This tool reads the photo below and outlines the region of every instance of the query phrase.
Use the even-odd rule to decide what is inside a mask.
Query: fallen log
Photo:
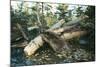
[[[69,29],[75,26],[71,26],[70,25],[72,25],[78,23],[86,18],[89,18],[86,16],[82,16],[84,17],[79,17],[79,19],[74,20],[67,23],[66,25],[68,26],[69,25],[70,27],[66,27],[59,29],[62,25],[64,22],[63,18],[60,22],[59,22],[54,25],[49,29],[45,32],[47,32],[51,33],[52,31],[54,34],[50,36],[50,35],[47,34],[47,36],[44,34],[38,36],[27,45],[24,49],[25,54],[29,56],[35,53],[37,49],[41,47],[41,45],[42,47],[44,42],[48,42],[50,46],[55,50],[53,51],[57,51],[61,49],[62,51],[63,47],[64,47],[68,49],[70,48],[68,46],[65,42],[65,40],[72,39],[72,38],[81,36],[87,33],[85,32],[87,31],[81,31],[67,32],[67,33],[63,31],[65,31],[65,30]],[[60,33],[63,32],[65,33],[62,34],[60,38],[56,33]],[[54,36],[56,37],[51,38],[51,36],[55,35]],[[54,30],[57,29],[58,29],[58,31]]]
[[[38,48],[40,48],[41,45],[42,47],[45,39],[43,41],[43,34],[42,36],[40,35],[35,38],[36,39],[31,40],[31,41],[24,49],[25,54],[29,56],[35,53]],[[49,29],[46,31],[52,31],[50,30],[57,29],[58,27],[62,27],[61,26],[64,22],[63,18],[62,20],[61,20],[57,23],[54,25]]]
[[[87,32],[85,31],[74,31],[76,32],[72,32],[66,33],[66,32],[61,35],[61,39],[62,38],[66,40],[72,39],[73,38],[82,36],[87,34]]]
[[[41,47],[41,45],[42,47],[44,42],[41,35],[37,36],[34,40],[31,40],[31,41],[24,49],[25,54],[29,56],[35,53],[37,49]]]
[[[69,48],[68,45],[65,42],[64,40],[68,40],[68,39],[71,39],[75,37],[79,37],[86,34],[86,31],[74,31],[74,32],[71,32],[71,33],[69,32],[69,33],[68,32],[67,33],[65,32],[64,34],[62,34],[61,39],[59,38],[56,39],[56,40],[54,40],[52,38],[51,39],[47,39],[50,38],[50,36],[48,38],[46,37],[45,36],[43,37],[43,35],[40,35],[30,42],[30,43],[24,48],[24,51],[26,55],[30,56],[30,55],[34,54],[36,52],[36,50],[38,50],[38,48],[39,48],[44,45],[43,43],[46,41],[46,42],[48,42],[49,44],[54,49],[54,51],[59,52],[59,51],[62,51],[62,49],[67,48],[69,50]],[[46,40],[45,38],[47,38]],[[62,48],[63,46],[64,48]],[[59,39],[59,40],[58,40]]]

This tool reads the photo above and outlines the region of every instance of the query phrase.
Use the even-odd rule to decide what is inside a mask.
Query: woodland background
[[[95,6],[82,5],[78,5],[60,4],[52,3],[34,2],[27,2],[15,1],[11,1],[11,62],[12,66],[28,65],[48,64],[61,63],[66,63],[79,62],[83,62],[94,61],[95,59]],[[45,30],[50,29],[53,25],[57,23],[62,19],[64,19],[65,22],[59,27],[59,23],[58,26],[58,28],[60,28],[64,27],[69,21],[73,21],[73,20],[77,21],[80,16],[84,16],[87,15],[88,17],[88,18],[81,21],[75,25],[75,27],[71,29],[67,30],[67,32],[70,32],[77,31],[78,28],[78,31],[83,30],[88,32],[88,34],[81,37],[78,37],[67,40],[67,42],[70,46],[71,52],[69,51],[66,55],[66,52],[62,53],[63,54],[57,53],[51,48],[53,47],[48,46],[48,43],[43,43],[46,44],[47,44],[38,49],[35,53],[35,54],[27,58],[23,50],[26,45],[27,44],[28,44],[35,38],[39,35],[44,33],[48,35],[49,34],[45,33]],[[52,43],[53,41],[51,40],[55,38],[50,36],[48,40],[50,39]],[[61,35],[63,33],[62,31]],[[59,40],[58,41],[59,43]]]

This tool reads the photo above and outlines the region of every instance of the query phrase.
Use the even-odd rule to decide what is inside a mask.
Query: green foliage
[[[63,13],[67,11],[68,5],[66,4],[59,4],[58,8],[57,6],[58,11],[59,9],[61,13]]]
[[[74,15],[73,11],[74,12],[75,12],[76,17],[78,17],[82,15],[86,15],[90,17],[88,19],[83,21],[84,22],[80,22],[80,25],[82,29],[89,30],[90,32],[90,30],[94,31],[95,27],[95,7],[93,6],[87,6],[87,8],[85,9],[83,9],[83,6],[77,6],[79,7],[74,10],[72,9],[68,9],[70,5],[66,4],[56,4],[58,5],[54,8],[55,7],[51,5],[53,4],[46,3],[35,3],[33,2],[31,6],[32,7],[28,7],[27,3],[25,6],[25,2],[23,2],[17,5],[17,7],[19,8],[15,9],[11,6],[11,22],[12,26],[15,25],[16,27],[16,23],[18,23],[22,25],[27,29],[29,27],[38,26],[37,16],[37,12],[40,12],[39,13],[39,15],[40,21],[43,27],[46,28],[50,27],[56,23],[60,20],[63,19],[67,22],[72,20]],[[53,9],[57,10],[55,11],[57,12],[53,12]],[[37,8],[39,8],[39,10],[37,11]],[[73,7],[77,7],[76,5]],[[36,5],[38,4],[38,6]]]
[[[59,15],[59,19],[58,17],[59,21],[61,19],[65,19],[66,22],[70,21],[72,16],[72,10],[68,10],[68,5],[66,4],[58,4],[60,5],[56,8],[60,11],[56,13]]]
[[[89,30],[90,32],[90,30],[94,31],[95,27],[95,7],[93,6],[88,6],[85,12],[83,13],[89,17],[89,18],[85,20],[81,23],[81,26],[83,26],[83,28]]]
[[[90,17],[89,18],[80,22],[79,28],[81,28],[81,30],[86,30],[90,33],[86,36],[81,38],[80,37],[74,38],[70,40],[67,40],[67,45],[68,43],[70,47],[72,52],[68,51],[69,50],[64,50],[64,52],[60,54],[61,53],[57,53],[53,52],[50,46],[48,46],[48,43],[44,43],[45,45],[38,50],[37,51],[34,57],[32,54],[32,58],[26,58],[24,54],[23,53],[23,48],[12,48],[13,50],[11,59],[11,63],[15,65],[32,65],[43,64],[60,63],[80,62],[87,61],[93,61],[95,57],[94,58],[95,43],[95,7],[93,6],[87,6],[87,9],[81,9],[84,7],[78,5],[78,8],[74,9],[76,10],[71,9],[67,9],[71,6],[70,5],[64,4],[55,4],[58,6],[54,6],[54,4],[48,3],[40,3],[42,2],[37,3],[33,2],[30,6],[32,7],[29,7],[27,3],[26,5],[24,4],[28,2],[20,2],[22,3],[18,3],[17,7],[19,8],[15,9],[14,9],[12,4],[11,9],[11,28],[15,28],[12,30],[11,31],[11,42],[18,38],[22,37],[21,32],[19,33],[18,29],[16,27],[16,23],[18,23],[22,26],[23,30],[25,33],[26,35],[28,32],[28,38],[31,40],[35,38],[36,36],[40,35],[41,26],[40,29],[38,25],[37,12],[39,12],[39,18],[41,23],[45,30],[46,29],[47,29],[56,23],[60,20],[63,19],[67,22],[72,20],[82,15],[86,15]],[[93,51],[94,53],[92,54],[81,48],[81,45],[85,46],[84,45],[85,44],[80,44],[80,39],[82,42],[82,39],[89,42],[88,45],[86,42],[85,47],[86,50],[86,48],[89,49],[91,51]],[[50,36],[49,38],[49,40],[53,41],[51,42],[56,41],[51,39],[50,38],[51,37],[55,38],[54,36]],[[71,30],[65,32],[74,31],[73,27]],[[74,7],[77,7],[77,5],[74,5]],[[53,10],[56,10],[56,12],[53,12]],[[74,14],[73,12],[75,12],[75,16]],[[76,16],[75,17],[75,18],[72,17]],[[75,30],[77,28],[76,26]],[[36,9],[39,8],[38,10]],[[28,31],[27,29],[28,27]],[[62,45],[61,43],[60,45]],[[15,30],[16,29],[18,30]],[[63,32],[62,33],[63,35]],[[20,46],[20,43],[19,44]]]
[[[60,11],[58,13],[59,15],[59,19],[64,19],[66,16],[68,5],[64,4],[58,4],[60,5],[56,8]]]
[[[86,11],[85,14],[89,16],[90,20],[91,19],[95,18],[95,6],[88,6]]]
[[[84,14],[83,9],[82,11],[82,7],[78,7],[76,11],[77,17],[82,16],[80,15]]]

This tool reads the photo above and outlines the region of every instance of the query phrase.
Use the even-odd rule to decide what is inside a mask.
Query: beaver
[[[53,49],[54,51],[59,53],[60,52],[65,51],[63,50],[68,50],[69,51],[70,50],[68,45],[64,39],[63,39],[58,35],[53,32],[49,31],[45,31],[47,32],[44,32],[42,36],[43,37],[43,41],[44,39],[48,44],[49,42],[49,44]]]

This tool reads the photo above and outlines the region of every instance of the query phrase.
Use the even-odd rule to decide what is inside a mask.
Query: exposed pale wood
[[[44,42],[41,36],[42,35],[37,36],[36,38],[32,40],[31,41],[24,49],[25,54],[29,56],[35,53],[36,50],[42,46]]]
[[[66,40],[71,39],[77,37],[79,37],[88,33],[85,31],[73,31],[75,32],[71,32],[67,33],[69,32],[66,33],[66,32],[61,35],[61,39],[62,38]]]

